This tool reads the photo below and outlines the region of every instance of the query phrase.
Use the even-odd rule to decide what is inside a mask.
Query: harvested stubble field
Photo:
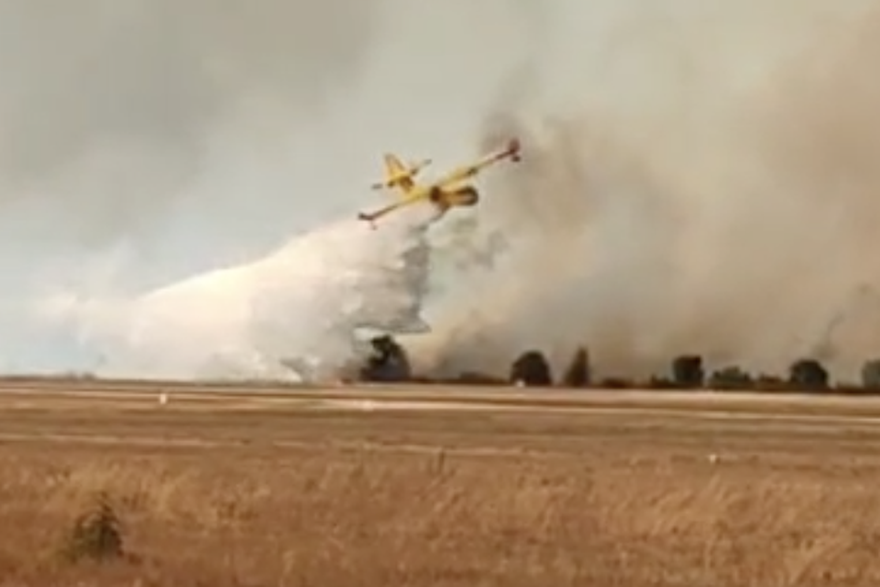
[[[172,402],[56,399],[24,402],[0,400],[0,585],[321,586],[629,586],[880,586],[880,426],[864,422],[799,424],[753,417],[730,420],[645,413],[377,411],[309,411],[288,406]],[[103,491],[121,520],[126,556],[106,562],[71,561],[63,556],[74,521]]]

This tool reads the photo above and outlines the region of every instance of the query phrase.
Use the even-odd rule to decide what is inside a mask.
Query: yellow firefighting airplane
[[[432,162],[429,158],[407,166],[396,156],[390,153],[384,155],[386,175],[384,180],[370,186],[375,190],[397,188],[401,197],[396,202],[371,213],[360,213],[357,218],[370,223],[374,229],[376,220],[397,209],[426,200],[436,207],[441,215],[453,207],[469,207],[477,204],[480,197],[479,191],[468,180],[476,176],[484,169],[506,158],[518,163],[521,159],[519,141],[512,138],[504,149],[488,154],[474,163],[457,168],[435,181],[423,184],[416,184],[415,176]]]

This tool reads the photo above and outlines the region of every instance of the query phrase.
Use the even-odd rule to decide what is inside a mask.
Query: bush
[[[550,366],[545,356],[540,352],[536,350],[531,350],[522,354],[512,363],[510,371],[509,380],[512,383],[521,383],[527,386],[548,386],[552,385],[552,374]]]
[[[868,394],[873,393],[876,391],[865,387],[860,384],[852,382],[838,382],[833,387],[833,391],[836,393],[850,395]]]
[[[460,374],[453,380],[449,383],[460,385],[487,386],[497,386],[504,385],[506,382],[501,378],[478,372],[467,371]]]
[[[603,378],[600,382],[599,387],[603,389],[634,389],[639,387],[638,383],[634,380],[623,377],[612,377]]]
[[[101,494],[93,507],[76,519],[72,528],[66,537],[62,554],[71,562],[78,562],[85,559],[101,562],[120,558],[125,556],[122,530],[120,521],[106,494]]]
[[[681,386],[671,379],[667,377],[653,375],[646,383],[646,388],[654,390],[670,390],[679,389]]]
[[[591,372],[588,352],[585,347],[579,347],[576,351],[562,379],[562,385],[571,388],[578,388],[590,386],[591,381]]]
[[[753,389],[755,384],[751,375],[747,372],[737,366],[728,366],[713,372],[709,380],[709,386],[714,389],[723,390],[748,390]]]
[[[761,391],[788,391],[792,389],[791,384],[782,378],[774,375],[760,374],[753,380],[753,389]]]
[[[800,359],[792,364],[789,369],[789,374],[788,381],[792,388],[799,390],[810,391],[818,391],[827,390],[829,386],[829,375],[827,371],[821,363],[814,359]]]

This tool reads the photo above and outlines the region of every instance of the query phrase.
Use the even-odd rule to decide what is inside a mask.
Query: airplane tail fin
[[[383,187],[391,187],[398,186],[406,191],[412,188],[414,184],[412,171],[396,156],[390,153],[384,154],[385,168],[385,181],[381,182]]]
[[[377,190],[386,188],[399,187],[406,193],[415,187],[415,176],[423,169],[433,161],[430,159],[426,159],[413,163],[408,166],[401,161],[396,155],[389,153],[384,154],[385,170],[385,177],[383,181],[373,183],[370,188]]]
[[[384,157],[386,172],[387,177],[393,177],[402,175],[406,173],[407,169],[403,162],[395,155],[387,152]]]

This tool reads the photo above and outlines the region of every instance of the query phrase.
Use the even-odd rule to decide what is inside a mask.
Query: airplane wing
[[[484,169],[504,159],[509,159],[515,162],[519,162],[521,160],[519,140],[514,138],[510,140],[505,148],[494,153],[488,155],[469,165],[461,166],[446,174],[434,182],[435,185],[444,185],[459,182],[473,177],[477,175]]]
[[[397,201],[371,213],[359,213],[358,218],[365,221],[372,223],[376,220],[396,210],[416,203],[422,200],[427,199],[429,195],[429,191],[423,191],[406,196]]]

